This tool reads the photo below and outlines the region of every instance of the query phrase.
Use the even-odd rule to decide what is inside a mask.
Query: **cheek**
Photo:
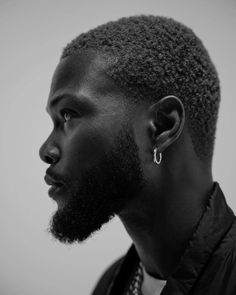
[[[83,125],[74,130],[71,134],[66,137],[63,146],[63,158],[62,160],[66,166],[68,165],[69,170],[83,170],[84,168],[88,168],[94,165],[99,162],[104,155],[109,150],[111,142],[111,136],[108,135],[109,131],[101,127],[96,127],[89,125]]]

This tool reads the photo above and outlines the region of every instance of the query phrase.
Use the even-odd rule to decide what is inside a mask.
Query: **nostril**
[[[54,160],[52,157],[46,156],[44,158],[46,163],[51,164],[55,161]]]
[[[59,148],[54,146],[49,146],[44,144],[40,149],[40,153],[39,151],[40,157],[41,159],[48,164],[53,164],[59,160],[60,154]]]

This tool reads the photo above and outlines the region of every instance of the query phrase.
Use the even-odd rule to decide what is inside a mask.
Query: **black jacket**
[[[185,251],[175,272],[169,277],[161,295],[180,295],[184,294],[199,295],[236,295],[236,218],[233,212],[227,204],[223,193],[218,183],[214,182],[213,192],[209,199],[204,213]],[[100,279],[91,295],[122,295],[132,276],[134,269],[140,260],[133,244],[126,255],[122,257],[110,266]]]

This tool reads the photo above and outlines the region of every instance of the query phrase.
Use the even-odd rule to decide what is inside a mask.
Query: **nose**
[[[44,143],[40,148],[39,153],[39,157],[40,155],[41,160],[48,164],[55,164],[58,160],[60,156],[60,152],[58,147],[55,145]]]

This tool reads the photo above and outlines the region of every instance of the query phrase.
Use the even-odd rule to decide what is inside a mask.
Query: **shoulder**
[[[231,295],[236,294],[236,220],[235,220],[227,233],[218,244],[216,248],[212,253],[199,278],[198,279],[195,292],[193,290],[192,294],[209,294],[229,294]]]
[[[91,295],[104,295],[116,274],[125,257],[125,255],[119,258],[108,267],[101,276],[98,281],[94,288],[94,289]]]

